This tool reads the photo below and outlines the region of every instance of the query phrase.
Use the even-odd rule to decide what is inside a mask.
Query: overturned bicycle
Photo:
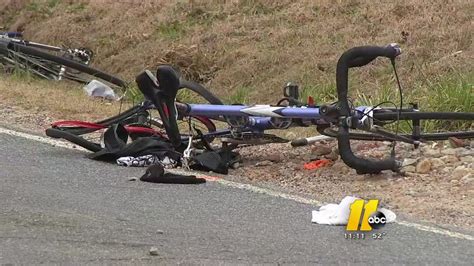
[[[354,106],[348,98],[348,73],[350,68],[365,66],[380,56],[388,58],[393,66],[397,82],[398,78],[395,66],[395,58],[401,54],[401,48],[395,44],[384,46],[363,46],[350,49],[343,53],[338,62],[336,72],[337,102],[329,104],[316,105],[312,102],[304,103],[298,100],[298,88],[290,84],[283,89],[285,97],[274,106],[268,105],[225,105],[214,95],[198,84],[182,80],[172,67],[165,65],[159,66],[155,75],[147,70],[135,77],[138,87],[145,97],[145,101],[116,116],[93,123],[78,121],[60,121],[53,123],[52,127],[46,130],[47,135],[54,138],[64,138],[93,152],[92,158],[105,158],[114,160],[122,156],[134,156],[155,155],[172,159],[173,163],[189,167],[195,165],[212,170],[226,168],[221,172],[226,173],[228,165],[236,159],[232,150],[243,145],[251,145],[289,141],[265,132],[271,129],[285,130],[297,126],[315,126],[320,134],[336,138],[341,159],[350,167],[356,169],[359,174],[372,174],[387,170],[399,172],[401,168],[401,162],[395,158],[395,144],[387,159],[380,160],[361,158],[353,153],[350,140],[405,142],[418,147],[422,142],[448,139],[449,137],[466,138],[474,138],[472,123],[474,112],[423,112],[416,103],[404,107],[402,91],[399,82],[400,104],[387,107],[383,103],[373,106]],[[422,126],[423,120],[454,121],[462,121],[472,124],[464,130],[424,132]],[[198,104],[176,101],[177,92],[188,89],[198,94],[210,104]],[[411,124],[412,133],[399,133],[398,123],[405,120]],[[150,110],[158,110],[159,117],[150,116]],[[215,125],[226,124],[223,129]],[[128,143],[129,137],[133,142]]]

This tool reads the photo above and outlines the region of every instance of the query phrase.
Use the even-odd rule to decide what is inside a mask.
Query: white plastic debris
[[[83,88],[90,97],[98,97],[110,100],[118,100],[119,98],[112,89],[107,85],[97,80],[92,80],[85,86]]]
[[[347,196],[338,204],[328,204],[320,207],[319,211],[312,211],[312,222],[314,223],[330,225],[347,225],[350,213],[350,206],[355,200],[360,199],[352,196]],[[382,208],[376,209],[381,212],[385,215],[387,224],[388,223],[394,222],[396,218],[396,214],[388,209]]]
[[[152,256],[157,256],[159,255],[158,250],[159,249],[155,247],[151,247],[149,251],[149,254]]]

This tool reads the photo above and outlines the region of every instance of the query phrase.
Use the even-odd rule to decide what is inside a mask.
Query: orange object
[[[318,160],[307,163],[304,164],[304,169],[308,170],[312,170],[324,167],[328,165],[331,161],[327,159],[321,159],[319,160]]]

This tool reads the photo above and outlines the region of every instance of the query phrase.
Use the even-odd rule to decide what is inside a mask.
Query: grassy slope
[[[0,105],[13,106],[20,106],[25,110],[33,114],[43,112],[54,119],[65,120],[89,120],[93,121],[102,119],[116,114],[125,108],[130,108],[130,104],[121,104],[118,102],[111,102],[100,99],[92,99],[86,96],[86,94],[77,83],[63,81],[65,82],[53,82],[45,80],[40,80],[28,75],[18,74],[10,76],[0,75]]]
[[[221,97],[235,101],[263,102],[272,103],[280,97],[282,85],[289,81],[298,82],[305,90],[304,95],[312,94],[320,101],[328,101],[334,97],[335,65],[340,54],[350,47],[367,44],[383,45],[392,42],[400,42],[405,52],[399,62],[399,71],[407,96],[430,104],[434,95],[443,95],[452,98],[450,87],[458,85],[461,98],[449,99],[447,107],[463,103],[463,109],[472,109],[472,84],[474,79],[472,63],[474,55],[472,26],[474,7],[471,1],[450,0],[358,1],[314,1],[310,0],[292,1],[251,0],[229,1],[205,0],[138,1],[142,4],[127,4],[132,0],[110,1],[78,1],[35,0],[31,1],[15,1],[0,12],[0,24],[12,28],[23,27],[28,39],[60,45],[87,46],[96,51],[95,66],[130,79],[143,68],[152,68],[161,62],[179,66],[182,72],[190,79],[205,83]],[[376,64],[352,72],[353,85],[352,96],[371,102],[376,102],[392,95],[391,100],[398,101],[390,64],[380,59]],[[410,92],[416,92],[416,96],[410,96]]]

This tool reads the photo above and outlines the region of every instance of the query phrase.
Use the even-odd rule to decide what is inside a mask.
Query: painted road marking
[[[294,201],[305,204],[316,206],[321,206],[325,203],[316,200],[279,192],[268,189],[255,186],[248,184],[240,183],[227,180],[217,176],[208,176],[198,172],[190,172],[194,175],[204,178],[209,181],[218,183],[225,186],[247,190],[252,192],[259,193]],[[17,131],[0,127],[0,134],[4,134],[14,136],[21,137],[26,139],[48,144],[59,147],[77,150],[85,150],[81,148],[66,142],[27,133]],[[474,241],[474,236],[426,225],[419,224],[410,222],[398,220],[394,222],[403,226],[414,228],[418,230],[429,232],[455,238]],[[172,172],[189,174],[190,171],[176,170],[173,169]]]

